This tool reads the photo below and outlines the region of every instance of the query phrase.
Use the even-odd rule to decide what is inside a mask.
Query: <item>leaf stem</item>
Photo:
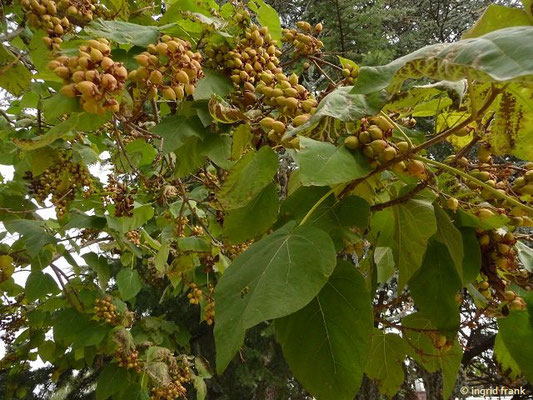
[[[432,160],[419,156],[415,156],[414,159],[421,161],[447,171],[453,174],[461,176],[463,178],[472,182],[495,195],[495,196],[527,211],[533,214],[533,208],[530,207],[507,195],[503,194],[496,189],[482,181],[460,170],[445,164]]]
[[[302,220],[299,225],[300,226],[304,225],[320,205],[335,191],[338,186],[336,186],[332,188],[323,196],[318,200],[308,212]]]

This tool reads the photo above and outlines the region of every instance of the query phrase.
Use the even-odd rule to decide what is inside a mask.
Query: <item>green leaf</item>
[[[282,30],[279,16],[274,8],[267,4],[262,0],[254,0],[248,3],[248,7],[257,14],[257,17],[261,25],[269,28],[269,32],[273,39],[277,41],[278,46],[281,47]]]
[[[321,101],[312,117],[304,124],[296,128],[289,128],[285,134],[284,139],[298,135],[304,135],[315,128],[323,118],[330,117],[345,122],[351,122],[358,121],[363,117],[378,114],[381,109],[386,103],[386,97],[383,92],[372,93],[367,95],[355,94],[350,93],[353,88],[350,86],[339,88],[330,93]]]
[[[230,211],[225,216],[223,228],[223,235],[228,238],[230,243],[241,243],[260,235],[267,231],[277,219],[279,207],[279,198],[275,184],[268,184],[259,195],[244,207]]]
[[[158,27],[141,25],[120,21],[106,20],[98,19],[93,21],[88,25],[84,29],[87,34],[95,38],[105,38],[121,44],[128,44],[142,47],[146,47],[150,44],[156,43],[159,35]]]
[[[295,223],[291,223],[252,245],[232,263],[222,276],[215,289],[216,309],[215,339],[217,354],[217,372],[222,372],[242,345],[246,330],[264,321],[288,315],[302,308],[314,298],[327,281],[328,276],[332,273],[336,263],[336,255],[332,241],[325,233],[315,228],[305,226],[293,228]]]
[[[115,364],[108,364],[103,368],[98,377],[96,389],[96,400],[105,400],[127,388],[129,384],[129,376],[127,370],[119,367]]]
[[[155,134],[160,135],[163,139],[163,152],[167,154],[183,146],[189,138],[196,137],[202,140],[204,137],[204,128],[200,120],[196,117],[186,117],[179,115],[174,115],[165,118],[151,130]]]
[[[32,257],[36,257],[41,251],[46,244],[56,243],[56,239],[46,231],[42,221],[28,220],[24,220],[16,219],[18,220],[3,221],[5,228],[11,233],[17,233],[23,236],[28,254]]]
[[[533,249],[532,249],[521,241],[516,242],[516,249],[518,253],[518,256],[525,269],[529,270],[528,271],[533,273]]]
[[[401,290],[421,266],[428,242],[430,237],[437,232],[437,226],[434,208],[431,202],[425,199],[410,199],[410,200],[395,206],[392,209],[394,216],[394,242],[391,247],[393,251],[396,264],[399,271],[399,286]]]
[[[352,400],[360,387],[370,347],[370,339],[373,319],[370,298],[364,279],[354,266],[344,261],[339,261],[335,270],[316,298],[305,307],[295,313],[276,321],[276,335],[282,347],[284,357],[295,376],[314,397],[321,400]]]
[[[157,150],[143,139],[136,139],[125,146],[126,151],[127,151],[132,162],[134,166],[139,167],[150,165],[153,161],[157,155]]]
[[[185,251],[190,251],[203,252],[210,251],[210,245],[205,239],[191,236],[192,237],[179,238],[177,242],[178,242],[178,246],[180,250]]]
[[[487,8],[479,20],[467,31],[462,35],[462,39],[475,38],[483,35],[487,33],[501,29],[517,26],[533,25],[533,19],[523,10],[494,4],[490,4]]]
[[[45,120],[49,123],[53,123],[60,117],[65,114],[80,112],[82,111],[80,107],[79,102],[76,98],[71,98],[64,95],[60,93],[57,93],[52,96],[42,101],[42,107]]]
[[[447,247],[456,269],[458,277],[462,282],[463,274],[463,259],[464,255],[463,242],[463,238],[460,231],[455,227],[447,213],[439,206],[434,206],[437,224],[437,232],[435,236],[436,240],[442,243]]]
[[[214,93],[222,97],[224,97],[230,93],[234,88],[232,82],[225,75],[211,70],[203,69],[204,76],[205,77],[198,81],[195,92],[193,95],[194,100],[209,100]]]
[[[231,158],[234,160],[238,160],[241,156],[247,147],[249,147],[251,143],[252,137],[251,129],[249,124],[242,124],[237,127],[233,133],[233,137]]]
[[[26,292],[26,297],[29,302],[32,302],[42,298],[49,294],[55,294],[59,293],[59,289],[55,281],[51,275],[39,271],[30,273],[27,279],[25,288]]]
[[[300,142],[301,149],[297,156],[300,169],[300,180],[304,186],[323,186],[341,184],[364,176],[372,170],[366,159],[360,152],[351,152],[344,146],[336,146],[330,143],[314,140],[309,138],[301,137]]]
[[[75,129],[79,121],[80,114],[73,114],[70,118],[51,128],[44,134],[31,139],[20,139],[16,138],[12,140],[18,147],[25,151],[38,149],[48,145],[70,133]]]
[[[459,309],[455,297],[458,291],[462,287],[461,279],[456,270],[453,259],[450,254],[450,250],[443,243],[436,241],[430,241],[421,267],[409,282],[409,288],[413,298],[417,307],[428,316],[435,327],[443,332],[456,332],[459,327],[460,320],[459,315]]]
[[[154,216],[154,210],[151,206],[146,204],[133,209],[133,215],[130,217],[125,216],[121,217],[112,217],[108,215],[106,216],[108,227],[117,231],[121,233],[126,233],[130,231],[134,230],[142,226]]]
[[[21,62],[0,43],[0,86],[15,96],[19,96],[29,87],[31,80],[31,72],[26,68],[22,62]]]
[[[44,341],[40,346],[39,344],[38,352],[39,356],[43,362],[53,362],[55,359],[54,352],[55,354],[56,347],[55,343],[53,341],[47,340],[48,341]]]
[[[533,0],[522,0],[522,3],[527,14],[531,17],[533,17]]]
[[[371,379],[375,381],[381,393],[391,398],[397,393],[404,381],[405,377],[403,367],[403,363],[408,353],[408,345],[399,335],[391,333],[387,334],[378,329],[374,329],[372,336],[372,340],[371,349],[364,373]]]
[[[386,88],[391,92],[398,92],[406,79],[415,79],[425,77],[440,80],[456,81],[468,77],[479,82],[505,82],[517,80],[528,80],[533,74],[533,59],[528,55],[533,53],[533,42],[527,39],[533,35],[533,26],[502,29],[489,33],[478,38],[470,39],[448,44],[438,44],[425,47],[410,54],[400,58],[384,66],[372,67],[362,67],[356,84],[353,89],[354,93],[371,93]]]
[[[225,209],[234,209],[244,207],[262,191],[272,180],[277,171],[278,163],[277,154],[268,146],[264,146],[257,152],[250,152],[238,161],[230,171],[229,175],[223,184],[218,194],[220,203]]]
[[[496,335],[494,346],[494,356],[497,362],[500,370],[505,372],[506,376],[514,380],[515,379],[519,378],[522,374],[520,367],[513,358],[509,351],[503,342],[502,335]]]
[[[462,271],[463,269],[463,285],[473,282],[477,277],[481,268],[482,257],[480,248],[475,229],[469,228],[461,228],[461,230],[463,241],[463,248],[468,250],[464,254]]]
[[[522,372],[528,381],[533,381],[533,298],[533,294],[529,293],[525,299],[528,304],[527,310],[513,310],[508,317],[498,319],[498,324],[499,330],[498,334],[515,362],[519,365]]]
[[[142,282],[139,275],[137,271],[128,268],[124,268],[117,274],[116,278],[118,289],[123,300],[127,301],[128,300],[136,296],[142,287]]]
[[[461,347],[457,339],[455,339],[454,346],[448,351],[440,351],[434,346],[429,333],[423,331],[434,329],[429,319],[422,312],[418,312],[402,318],[402,325],[406,327],[404,334],[406,338],[413,347],[409,347],[409,355],[424,367],[428,372],[432,373],[441,370],[443,377],[443,398],[449,398],[453,391],[461,361],[463,355]]]

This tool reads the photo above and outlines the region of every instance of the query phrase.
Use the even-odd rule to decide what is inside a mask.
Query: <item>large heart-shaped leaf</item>
[[[276,322],[276,335],[282,346],[284,356],[296,377],[313,396],[320,400],[352,400],[360,386],[370,346],[370,338],[372,330],[372,314],[370,298],[364,279],[354,266],[344,261],[339,261],[336,269],[316,298],[303,309]]]
[[[406,79],[415,79],[426,77],[438,80],[445,80],[456,81],[468,76],[472,79],[483,82],[506,82],[516,80],[530,80],[533,73],[533,60],[530,56],[533,52],[533,43],[530,39],[533,35],[533,26],[521,26],[494,31],[480,37],[447,44],[430,45],[398,59],[384,66],[372,67],[362,67],[358,80],[353,89],[354,93],[366,94],[387,88],[391,93],[399,90]]]
[[[294,227],[295,223],[290,223],[253,245],[233,262],[219,281],[215,290],[216,310],[215,339],[217,354],[217,371],[222,372],[241,346],[247,329],[267,320],[284,317],[300,309],[310,302],[318,293],[332,273],[336,263],[336,255],[333,243],[327,234],[318,229],[306,226]]]

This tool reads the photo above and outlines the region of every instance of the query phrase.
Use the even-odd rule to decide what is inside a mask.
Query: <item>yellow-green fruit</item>
[[[480,161],[484,163],[488,163],[491,159],[491,155],[490,148],[489,148],[485,146],[480,146],[478,150],[478,157]]]
[[[90,99],[84,102],[82,107],[86,112],[95,114],[98,113],[98,106],[96,102],[92,99]]]
[[[114,62],[111,58],[107,57],[103,57],[103,58],[100,65],[103,70],[106,71],[112,67],[114,66]]]
[[[506,244],[502,243],[497,244],[498,252],[502,254],[503,255],[508,255],[511,250],[510,246]]]
[[[148,56],[144,54],[140,54],[134,57],[139,64],[146,67],[147,66],[150,64],[150,60]]]
[[[370,144],[375,154],[383,152],[388,145],[388,143],[384,140],[373,140]]]
[[[488,246],[490,243],[491,242],[490,237],[488,234],[483,234],[479,239],[479,244],[482,246]]]
[[[163,88],[162,95],[164,99],[172,101],[176,99],[176,94],[174,90],[172,88],[168,87],[164,89]]]
[[[513,301],[516,297],[516,295],[514,291],[508,290],[509,291],[505,291],[503,295],[504,295],[504,298],[508,301]]]
[[[422,179],[426,177],[426,171],[424,163],[418,160],[410,160],[407,165],[407,171],[413,176]]]
[[[405,154],[409,149],[410,147],[408,142],[404,141],[397,143],[398,150],[401,154]]]
[[[453,211],[456,211],[459,205],[459,201],[456,198],[450,197],[446,200],[446,208],[447,208]]]
[[[529,184],[525,186],[519,189],[522,194],[533,195],[533,184]]]
[[[382,159],[387,162],[392,160],[393,159],[397,156],[397,152],[396,149],[390,146],[384,149],[381,155]]]
[[[185,85],[185,93],[188,95],[193,95],[196,89],[194,85],[189,83]]]
[[[367,157],[371,159],[374,158],[374,151],[371,146],[366,146],[363,150],[363,154]]]
[[[402,161],[392,165],[391,169],[394,173],[401,174],[406,172],[406,166],[404,162]]]
[[[523,226],[524,222],[523,218],[521,217],[513,217],[511,220],[512,225],[513,225],[518,227]]]
[[[468,127],[464,127],[455,132],[454,133],[455,136],[462,137],[468,136],[470,133],[470,129]]]
[[[61,78],[65,79],[69,78],[70,74],[70,72],[69,68],[62,66],[61,66],[54,69],[54,73],[60,77]]]
[[[296,117],[292,120],[292,125],[296,127],[300,126],[307,122],[309,120],[310,116],[309,114],[303,114]]]
[[[371,142],[372,140],[372,139],[369,132],[368,131],[364,131],[359,134],[359,141],[363,144],[367,144]]]
[[[376,125],[371,125],[368,129],[368,131],[370,134],[373,140],[382,139],[383,137],[383,131]]]
[[[381,116],[376,117],[371,119],[372,123],[378,126],[381,130],[385,132],[390,130],[394,128],[393,124],[389,122],[389,120],[382,116]]]
[[[175,77],[178,81],[179,82],[183,84],[188,84],[189,82],[189,77],[185,71],[181,70],[177,73],[176,73]]]
[[[528,170],[523,176],[526,182],[533,182],[533,170]]]
[[[526,307],[525,302],[524,302],[520,299],[516,299],[511,302],[511,309],[514,310],[520,310],[525,308]]]
[[[481,220],[485,220],[490,218],[494,216],[495,214],[490,210],[485,208],[481,208],[483,209],[478,210],[477,215]]]
[[[272,125],[272,129],[277,133],[282,133],[284,132],[286,128],[284,123],[280,121],[274,121],[274,122]]]
[[[150,73],[150,81],[154,84],[158,85],[163,83],[163,77],[160,71],[156,70]]]
[[[350,77],[351,75],[351,71],[349,69],[345,68],[342,71],[343,76],[346,78]]]
[[[479,287],[480,289],[485,290],[489,288],[489,283],[486,281],[482,281],[479,285]]]
[[[91,48],[90,55],[92,61],[95,62],[99,62],[103,59],[103,55],[101,51],[97,49],[93,48]]]
[[[174,86],[173,89],[176,95],[177,100],[183,100],[185,96],[185,93],[183,88],[180,84],[179,86]]]
[[[359,140],[356,136],[349,136],[344,140],[344,144],[348,149],[353,150],[355,150],[359,148],[360,145]]]
[[[260,122],[260,124],[263,128],[268,129],[272,129],[274,122],[277,122],[272,118],[268,117],[264,117]]]

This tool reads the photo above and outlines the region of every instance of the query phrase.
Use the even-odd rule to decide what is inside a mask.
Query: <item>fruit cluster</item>
[[[347,64],[343,66],[343,68],[342,73],[346,83],[347,85],[353,84],[354,80],[359,76],[359,68],[356,66],[349,64]]]
[[[116,307],[111,301],[110,297],[106,296],[105,298],[95,300],[94,311],[95,317],[98,321],[102,321],[108,324],[115,325],[119,324],[121,319]]]
[[[296,25],[298,29],[283,29],[282,34],[282,42],[287,43],[294,46],[296,56],[306,56],[315,54],[320,52],[324,45],[322,41],[313,35],[319,35],[323,29],[322,23],[319,23],[313,27],[307,22],[303,21],[298,21]]]
[[[41,175],[34,177],[30,171],[26,172],[24,178],[30,181],[30,192],[39,203],[43,203],[51,193],[51,200],[55,207],[58,218],[62,218],[67,211],[68,204],[75,198],[78,189],[84,189],[84,196],[88,196],[95,190],[92,178],[89,172],[85,166],[70,161],[72,155],[68,152],[62,152],[57,155],[56,163],[45,170]]]
[[[187,294],[190,304],[198,305],[203,298],[203,291],[196,284],[191,282],[189,285],[190,292]]]
[[[188,41],[164,35],[157,44],[150,44],[146,51],[134,57],[141,67],[129,73],[129,79],[136,84],[145,98],[151,99],[155,98],[160,94],[165,99],[171,101],[181,101],[186,97],[194,93],[199,79],[203,77],[201,62],[202,58],[201,53],[191,51],[191,45]]]
[[[92,20],[96,9],[96,1],[92,0],[61,0],[57,3],[52,0],[22,0],[21,5],[26,14],[27,20],[31,26],[39,29],[43,29],[47,34],[42,38],[48,48],[59,51],[62,40],[62,36],[67,32],[72,31],[75,25],[84,25]]]
[[[11,303],[7,303],[0,306],[0,339],[4,344],[8,346],[12,344],[16,336],[24,326],[26,324],[27,320],[24,310],[21,308],[19,303],[15,302]]]
[[[214,287],[214,285],[213,284],[209,284],[208,293],[206,296],[207,302],[204,308],[203,309],[204,317],[203,317],[207,324],[210,326],[214,323],[215,313]]]
[[[243,37],[232,50],[226,44],[222,45],[212,45],[206,49],[206,55],[209,57],[206,64],[209,68],[216,69],[220,69],[226,71],[230,76],[235,85],[240,85],[246,82],[253,84],[258,83],[260,75],[264,72],[268,71],[273,74],[282,72],[279,59],[281,52],[276,45],[276,40],[273,40],[267,27],[258,28],[255,24],[245,28]]]
[[[128,369],[136,370],[137,374],[141,372],[141,363],[139,359],[139,352],[136,350],[129,350],[122,348],[124,347],[119,347],[115,353],[115,358],[117,361],[119,366]]]
[[[134,230],[127,232],[126,235],[127,240],[136,245],[139,246],[141,242],[141,237],[140,232],[136,230]]]
[[[165,287],[167,282],[166,281],[164,273],[158,271],[155,265],[155,261],[153,257],[148,258],[144,258],[142,262],[142,267],[138,268],[141,277],[145,283],[152,286],[152,287],[161,289]]]
[[[119,112],[120,106],[115,97],[120,94],[128,74],[126,69],[121,63],[115,62],[110,58],[111,49],[106,38],[105,39],[91,40],[79,48],[79,56],[59,56],[48,65],[53,72],[64,80],[65,84],[59,91],[66,96],[80,99],[81,106],[87,112],[95,114],[102,114],[106,111]]]
[[[176,219],[174,227],[174,235],[179,238],[185,237],[185,229],[188,223],[188,219],[182,216],[177,218]]]
[[[124,183],[118,181],[111,175],[109,175],[109,184],[105,187],[105,191],[109,193],[104,198],[105,203],[106,201],[111,200],[115,207],[114,213],[116,217],[120,217],[124,216],[131,217],[133,214],[134,201],[132,196],[127,187]]]
[[[510,232],[501,232],[496,230],[478,231],[478,239],[483,255],[483,260],[480,278],[477,283],[478,289],[483,296],[488,299],[497,299],[503,302],[509,302],[511,309],[522,309],[525,305],[524,300],[516,295],[513,291],[509,290],[510,283],[515,283],[521,286],[525,287],[529,285],[530,273],[526,270],[521,270],[520,266],[514,246],[516,242],[514,235]]]
[[[391,161],[399,155],[407,153],[410,147],[408,141],[391,142],[394,126],[384,115],[370,118],[363,118],[358,129],[352,124],[347,124],[346,127],[349,134],[344,140],[344,144],[348,149],[353,150],[361,149],[373,166],[378,166]],[[395,163],[391,168],[394,172],[407,174],[422,180],[427,178],[427,171],[425,166],[421,161],[411,159]]]

